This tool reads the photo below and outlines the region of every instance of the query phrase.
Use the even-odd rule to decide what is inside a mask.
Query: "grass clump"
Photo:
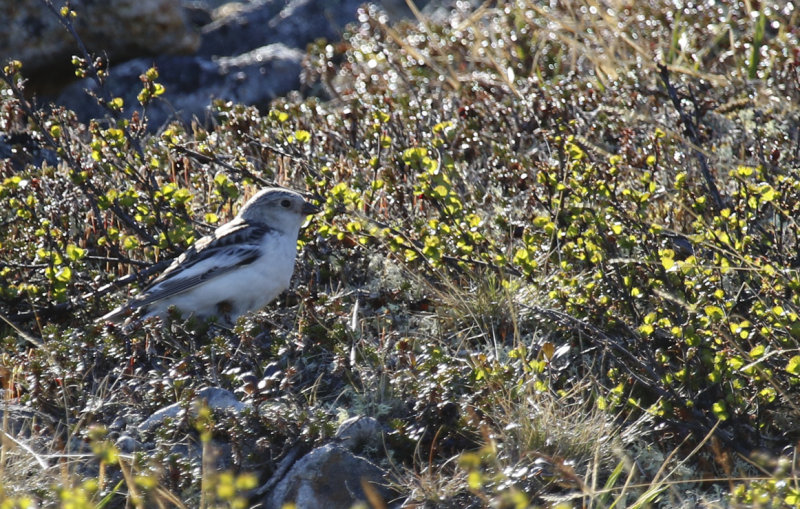
[[[64,108],[39,108],[24,96],[21,63],[5,66],[0,127],[16,139],[16,155],[2,165],[0,304],[5,321],[0,375],[8,402],[36,415],[37,427],[7,427],[21,444],[51,437],[46,455],[63,459],[69,493],[95,504],[142,505],[149,495],[165,504],[214,505],[220,493],[254,498],[250,473],[263,485],[279,468],[282,459],[328,441],[342,416],[370,414],[385,427],[384,448],[366,452],[392,472],[399,502],[426,507],[597,507],[795,505],[800,333],[797,212],[800,197],[796,12],[779,6],[684,4],[658,0],[634,5],[582,2],[545,6],[526,1],[491,3],[471,12],[456,11],[446,20],[388,26],[380,10],[368,6],[340,44],[322,41],[309,48],[304,77],[323,97],[278,99],[269,111],[217,102],[209,124],[176,122],[147,135],[147,103],[168,98],[155,69],[142,76],[141,111],[125,119],[109,97],[109,116],[83,125]],[[120,288],[141,283],[201,235],[230,218],[246,195],[271,182],[311,191],[325,210],[301,233],[301,254],[292,290],[268,309],[244,318],[231,332],[175,317],[164,326],[147,323],[130,331],[93,325],[91,320],[122,298]],[[59,504],[50,466],[20,465],[7,453],[2,462],[6,494]],[[152,413],[176,402],[184,407],[179,416],[138,438],[155,452],[156,462],[115,450],[117,442]],[[234,416],[190,412],[195,393],[207,386],[226,388],[250,409]],[[10,472],[33,469],[39,484],[23,490]],[[87,56],[75,62],[91,77],[94,59]]]

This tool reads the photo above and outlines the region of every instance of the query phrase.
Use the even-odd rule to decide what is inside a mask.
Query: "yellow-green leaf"
[[[285,122],[289,117],[288,113],[282,111],[276,110],[271,110],[268,115],[271,120],[275,120],[281,123]]]
[[[72,271],[68,266],[63,266],[55,275],[56,280],[64,283],[69,282],[72,278]]]
[[[468,475],[468,486],[473,490],[480,490],[483,484],[483,480],[481,474],[477,471],[471,471]]]
[[[712,412],[716,415],[719,420],[723,421],[727,420],[729,416],[724,401],[716,401],[712,406]]]
[[[295,133],[295,137],[299,143],[306,143],[310,140],[311,136],[310,132],[305,130],[297,130]]]
[[[448,193],[448,190],[446,186],[442,185],[438,185],[433,189],[434,195],[435,195],[441,198],[446,197]]]
[[[704,311],[707,317],[715,321],[720,319],[724,317],[724,312],[721,307],[710,305],[709,306],[705,306]]]
[[[759,186],[759,193],[761,194],[761,198],[763,202],[771,202],[776,198],[777,194],[776,190],[770,185],[766,183],[764,183]]]
[[[786,371],[794,375],[800,376],[800,355],[796,355],[791,358],[788,363],[786,367]]]
[[[84,257],[86,253],[85,249],[80,248],[73,244],[69,244],[66,248],[66,253],[69,259],[73,261],[76,261]]]

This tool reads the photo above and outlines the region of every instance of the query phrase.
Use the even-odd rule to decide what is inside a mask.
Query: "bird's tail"
[[[109,323],[107,322],[118,324],[125,322],[133,315],[134,309],[127,305],[122,305],[95,320],[96,323]]]

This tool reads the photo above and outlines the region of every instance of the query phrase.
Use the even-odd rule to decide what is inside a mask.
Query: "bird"
[[[233,219],[197,241],[186,251],[178,257],[137,296],[101,317],[97,322],[128,323],[135,317],[142,320],[152,317],[166,318],[168,309],[173,306],[182,312],[184,316],[194,316],[205,319],[216,317],[220,323],[231,325],[242,315],[264,307],[288,287],[294,269],[299,231],[308,216],[319,212],[319,208],[307,200],[298,192],[282,188],[270,187],[261,190],[245,203]]]

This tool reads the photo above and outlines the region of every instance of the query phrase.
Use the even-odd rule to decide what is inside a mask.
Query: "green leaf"
[[[800,355],[796,355],[791,358],[788,363],[785,369],[791,374],[795,375],[800,376]]]
[[[724,312],[721,307],[710,305],[704,308],[705,315],[713,321],[721,320],[724,316]]]
[[[407,164],[418,163],[427,155],[427,149],[420,147],[413,148],[407,149],[403,152],[402,157],[403,161]]]
[[[476,471],[471,471],[468,475],[468,486],[473,490],[480,490],[483,484],[483,480],[480,472]]]
[[[289,117],[288,113],[282,111],[276,110],[271,110],[268,115],[270,119],[281,123],[285,122]]]
[[[439,133],[453,127],[453,122],[451,121],[446,121],[436,124],[433,128],[433,132],[435,133]]]
[[[298,142],[302,143],[306,143],[310,140],[311,136],[310,132],[305,130],[297,130],[295,133],[295,137]]]
[[[65,283],[69,282],[72,278],[72,270],[67,266],[63,266],[55,275],[55,280]]]
[[[85,249],[80,248],[73,244],[69,244],[66,248],[66,253],[68,258],[73,261],[76,261],[84,257],[86,253]]]
[[[126,236],[123,240],[123,245],[124,249],[129,250],[137,248],[139,246],[139,242],[138,241],[135,237],[131,236]]]
[[[753,348],[752,348],[750,352],[749,353],[750,357],[756,359],[764,355],[766,349],[764,345],[759,345]]]
[[[186,203],[188,201],[192,198],[192,194],[188,189],[184,188],[179,188],[173,193],[172,199],[175,203],[182,204]]]
[[[719,420],[724,421],[728,419],[729,415],[726,409],[725,401],[720,401],[715,402],[712,406],[712,411]]]
[[[764,183],[759,186],[759,192],[761,196],[761,200],[764,202],[772,202],[776,198],[777,194],[776,190],[770,185],[766,183]]]

